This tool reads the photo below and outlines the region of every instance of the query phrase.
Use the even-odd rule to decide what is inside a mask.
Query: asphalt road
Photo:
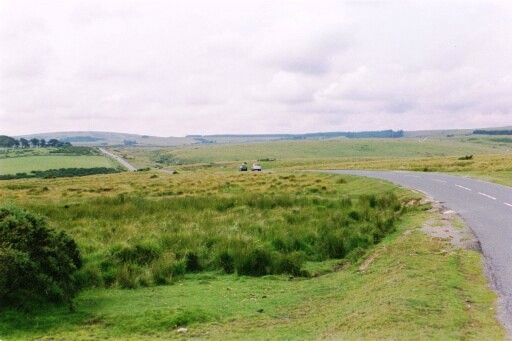
[[[508,330],[512,325],[512,187],[505,186],[462,177],[435,173],[379,171],[327,171],[334,173],[358,175],[388,180],[400,185],[425,192],[436,200],[442,202],[444,206],[459,213],[460,215],[472,229],[479,240],[486,260],[487,271],[493,286],[501,297],[501,316]]]
[[[100,152],[114,159],[127,169],[129,171],[135,171],[138,169],[126,161],[120,157],[102,148],[99,148]]]

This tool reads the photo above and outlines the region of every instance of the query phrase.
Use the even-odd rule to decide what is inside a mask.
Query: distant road
[[[101,152],[107,156],[108,156],[114,159],[127,169],[129,171],[136,171],[137,169],[137,168],[130,164],[125,160],[118,156],[102,148],[99,148],[100,152]]]
[[[441,202],[446,207],[458,212],[475,233],[481,244],[482,250],[485,257],[492,284],[501,296],[503,305],[503,319],[509,329],[512,325],[512,187],[505,186],[462,177],[435,173],[379,171],[345,171],[333,170],[325,172],[344,174],[350,174],[383,179],[414,189],[424,192]]]

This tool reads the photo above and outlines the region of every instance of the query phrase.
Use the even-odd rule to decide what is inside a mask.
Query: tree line
[[[474,129],[473,134],[492,135],[512,135],[512,130],[475,130]]]
[[[9,136],[4,135],[0,135],[0,147],[15,148],[28,148],[32,147],[34,148],[43,147],[41,148],[48,147],[60,147],[71,146],[71,142],[64,142],[57,139],[50,139],[47,141],[44,139],[39,139],[35,138],[29,139],[21,138],[17,139]]]

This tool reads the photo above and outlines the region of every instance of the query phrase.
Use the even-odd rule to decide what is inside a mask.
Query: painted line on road
[[[512,207],[512,204],[507,203],[503,203],[506,205]]]
[[[405,176],[417,178],[420,178],[420,176],[415,175],[411,175],[407,174]]]
[[[470,191],[473,189],[471,189],[457,184],[454,185],[456,186],[463,189]]]
[[[481,192],[479,192],[477,193],[483,196],[487,197],[493,200],[496,200],[496,198]]]
[[[443,180],[437,179],[430,179],[437,182],[446,183],[448,182]]]

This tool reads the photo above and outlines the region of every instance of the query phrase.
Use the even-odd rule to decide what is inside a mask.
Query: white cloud
[[[324,0],[319,2],[290,0],[276,2],[267,0],[245,1],[224,0],[213,2],[194,0],[169,2],[161,0],[58,1],[2,0],[0,7],[0,134],[16,134],[64,130],[112,130],[169,136],[197,133],[247,133],[385,129],[418,129],[512,125],[511,100],[512,83],[511,4],[501,1],[344,1]]]

